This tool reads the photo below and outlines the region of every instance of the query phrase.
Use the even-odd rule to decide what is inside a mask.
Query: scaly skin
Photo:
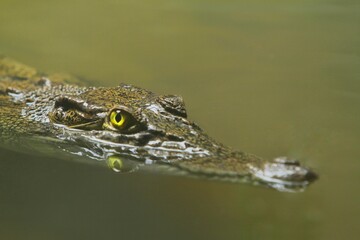
[[[210,138],[200,127],[187,119],[185,107],[181,97],[172,95],[158,95],[152,92],[126,84],[111,88],[79,86],[80,82],[74,77],[59,74],[45,75],[32,68],[7,58],[1,57],[0,62],[0,131],[2,141],[12,144],[32,138],[45,138],[54,142],[63,150],[92,159],[103,160],[110,159],[110,164],[116,171],[122,171],[124,166],[149,167],[153,169],[161,169],[173,174],[182,174],[238,182],[247,182],[269,186],[281,190],[288,191],[296,189],[302,189],[316,179],[316,174],[307,168],[303,167],[296,161],[292,161],[282,158],[269,161],[248,153],[234,151]],[[122,112],[121,116],[126,120],[126,124],[120,127],[115,125],[110,119],[113,112]]]

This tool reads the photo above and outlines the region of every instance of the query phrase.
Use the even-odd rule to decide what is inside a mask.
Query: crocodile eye
[[[129,119],[129,113],[125,112],[126,111],[117,110],[113,110],[110,114],[110,121],[112,125],[116,128],[120,128],[121,129],[125,127]]]
[[[138,121],[132,114],[125,110],[119,109],[113,109],[108,116],[107,121],[104,122],[103,128],[111,130],[117,130],[125,134],[131,134],[142,130],[145,126]]]

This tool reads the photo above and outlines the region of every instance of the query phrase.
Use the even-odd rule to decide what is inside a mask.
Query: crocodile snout
[[[261,181],[267,182],[270,185],[275,188],[277,188],[281,186],[282,190],[290,190],[298,188],[303,188],[305,187],[317,179],[318,179],[318,175],[312,170],[306,167],[301,166],[299,162],[295,160],[291,160],[283,157],[277,158],[272,161],[266,162],[260,168],[252,166],[249,166],[250,171],[252,172],[253,176]]]

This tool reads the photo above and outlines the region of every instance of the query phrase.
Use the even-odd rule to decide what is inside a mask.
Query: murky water
[[[278,239],[355,239],[359,238],[360,193],[357,186],[360,179],[360,4],[356,1],[264,1],[117,1],[113,0],[93,1],[76,0],[50,1],[2,0],[0,4],[0,53],[46,71],[64,71],[89,79],[96,85],[114,86],[120,82],[130,83],[161,93],[181,94],[185,99],[190,117],[216,139],[235,148],[270,158],[284,155],[300,159],[320,173],[320,179],[305,192],[297,194],[281,193],[269,189],[175,177],[146,174],[116,174],[107,169],[76,163],[0,150],[0,239]]]

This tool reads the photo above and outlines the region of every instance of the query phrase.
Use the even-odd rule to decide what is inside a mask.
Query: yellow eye
[[[117,128],[122,128],[124,127],[127,120],[127,115],[125,114],[123,114],[121,110],[115,110],[110,113],[110,121],[113,126]]]
[[[103,126],[105,129],[114,130],[112,131],[117,130],[122,133],[125,134],[129,134],[134,133],[143,129],[145,125],[143,125],[136,120],[136,119],[132,114],[125,110],[119,109],[115,109],[113,110],[112,110],[108,116],[108,117],[107,121],[105,121]]]

